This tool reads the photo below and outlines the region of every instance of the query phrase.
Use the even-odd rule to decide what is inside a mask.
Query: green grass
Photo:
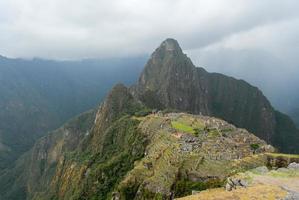
[[[190,126],[176,121],[172,121],[171,123],[172,127],[176,129],[177,130],[188,133],[194,134],[195,132],[193,128],[193,127]]]
[[[267,153],[265,154],[271,156],[276,157],[280,157],[295,158],[299,158],[299,155],[297,154],[289,154],[275,153]]]
[[[195,120],[191,117],[187,116],[183,116],[171,122],[172,127],[179,131],[192,134],[196,136],[200,136],[199,135],[203,129],[204,131],[205,126],[202,121],[198,120]]]
[[[294,178],[299,176],[299,174],[298,170],[293,170],[279,171],[275,171],[273,170],[268,173],[268,174],[273,177],[282,178]]]

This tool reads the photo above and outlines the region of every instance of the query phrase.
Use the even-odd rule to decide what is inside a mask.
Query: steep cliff
[[[29,199],[38,194],[47,190],[51,183],[53,176],[56,172],[57,166],[61,162],[73,151],[74,151],[84,138],[88,136],[94,121],[95,115],[95,111],[89,111],[71,120],[63,126],[37,141],[33,148],[22,156],[18,160],[14,168],[6,169],[0,176],[0,184],[1,188],[0,193],[0,199],[3,200],[11,199],[16,200],[23,200],[27,197]]]
[[[234,124],[239,127],[245,128],[251,131],[259,137],[272,144],[280,150],[284,152],[299,152],[299,134],[290,118],[285,115],[284,120],[279,120],[281,114],[273,109],[270,103],[260,90],[244,81],[235,79],[221,74],[207,72],[202,68],[198,68],[193,65],[191,61],[183,52],[176,40],[172,39],[166,39],[155,51],[147,63],[141,75],[137,84],[132,88],[133,94],[149,107],[162,109],[169,108],[191,113],[209,115],[221,118]],[[285,129],[288,129],[288,133],[281,132]],[[283,140],[275,139],[282,136]]]

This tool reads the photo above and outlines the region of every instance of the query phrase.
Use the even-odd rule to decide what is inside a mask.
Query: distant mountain
[[[80,61],[53,61],[38,59],[29,60],[19,59],[9,59],[4,57],[0,57],[0,159],[0,169],[12,165],[14,160],[20,155],[31,148],[36,139],[44,135],[49,131],[61,125],[68,119],[82,112],[95,107],[115,83],[120,82],[127,84],[132,84],[137,78],[145,62],[145,57],[136,58],[118,59],[86,60]]]
[[[240,80],[220,74],[207,72],[202,68],[195,67],[191,61],[182,51],[176,40],[171,39],[167,39],[155,51],[146,65],[139,79],[138,83],[133,90],[136,97],[140,99],[149,107],[162,109],[169,108],[196,114],[203,114],[218,117],[230,122],[239,127],[245,128],[249,130],[259,137],[274,145],[281,151],[286,152],[299,152],[299,133],[291,119],[287,116],[275,110],[267,99],[259,89],[242,80]]]

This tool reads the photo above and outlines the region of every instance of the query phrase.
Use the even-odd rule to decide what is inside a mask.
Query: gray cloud
[[[177,39],[196,64],[204,67],[210,71],[217,71],[245,79],[259,86],[269,96],[276,105],[282,104],[284,96],[298,92],[298,78],[299,22],[299,1],[295,0],[167,0],[87,0],[1,0],[0,5],[0,54],[11,57],[39,57],[59,59],[77,59],[91,57],[108,57],[131,56],[151,53],[156,46],[167,37],[173,37]],[[298,101],[299,97],[294,97],[292,101]],[[282,92],[273,92],[273,88]]]
[[[49,1],[43,0],[3,0],[0,4],[0,19],[1,41],[0,54],[16,57],[32,57],[37,56],[51,58],[70,58],[120,56],[148,53],[166,37],[176,37],[186,49],[197,49],[217,42],[231,35],[244,31],[249,31],[254,28],[298,17],[297,10],[299,3],[294,0],[214,0],[116,0],[109,1],[97,0],[53,0]]]
[[[299,51],[299,40],[297,36],[299,35],[299,18],[293,18],[291,19],[278,21],[274,23],[256,27],[247,31],[235,33],[217,42],[201,48],[193,49],[188,52],[193,59],[196,65],[203,66],[210,71],[215,72],[220,72],[240,78],[250,82],[262,89],[276,107],[286,112],[295,107],[299,107],[299,59],[297,55]]]

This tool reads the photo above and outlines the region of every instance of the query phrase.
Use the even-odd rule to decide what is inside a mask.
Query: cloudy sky
[[[204,66],[207,70],[221,72],[244,79],[262,88],[269,97],[278,90],[282,91],[273,100],[279,102],[299,101],[299,97],[286,98],[285,96],[299,91],[299,11],[299,0],[293,0],[139,0],[10,0],[0,0],[0,54],[9,57],[22,57],[26,58],[37,57],[57,59],[73,59],[107,57],[137,56],[151,53],[165,38],[171,37],[177,39],[183,48],[198,66]]]

